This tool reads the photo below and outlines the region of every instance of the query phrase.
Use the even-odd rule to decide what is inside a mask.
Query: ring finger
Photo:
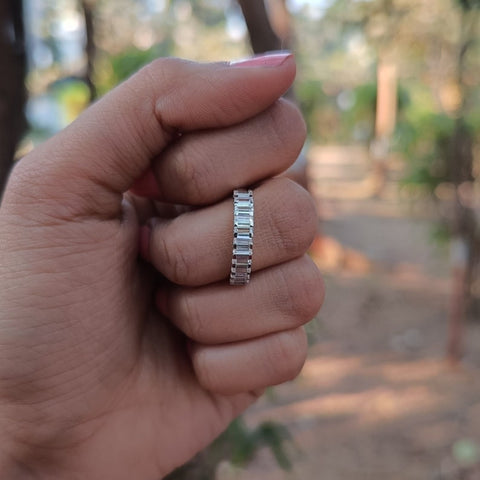
[[[149,222],[152,229],[148,250],[148,257],[157,270],[174,283],[186,286],[197,286],[209,284],[227,278],[229,274],[232,256],[233,216],[231,198],[219,203],[208,207],[183,214],[172,220],[154,218]],[[255,227],[253,245],[252,271],[256,271],[297,258],[303,255],[311,243],[316,231],[316,217],[314,205],[309,194],[296,184],[284,178],[277,178],[265,182],[254,191],[255,211]]]

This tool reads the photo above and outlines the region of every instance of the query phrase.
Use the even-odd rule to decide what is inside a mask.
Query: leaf
[[[460,466],[465,467],[469,467],[477,463],[480,459],[480,448],[478,444],[474,441],[470,439],[467,438],[456,441],[453,445],[452,450],[453,457]]]
[[[292,441],[292,438],[287,428],[283,425],[273,422],[264,422],[256,429],[253,435],[256,439],[255,443],[269,447],[273,454],[280,468],[289,472],[292,468],[292,463],[286,451],[285,446],[286,441]]]
[[[476,8],[480,8],[480,0],[456,0],[457,2],[464,11],[470,11]]]

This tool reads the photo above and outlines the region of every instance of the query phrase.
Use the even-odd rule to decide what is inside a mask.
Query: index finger
[[[20,162],[21,176],[38,202],[37,208],[48,209],[49,216],[67,212],[69,216],[95,216],[118,218],[121,213],[121,196],[149,166],[151,160],[159,154],[179,132],[234,125],[260,113],[277,100],[290,86],[295,75],[295,62],[290,54],[277,54],[271,61],[246,64],[245,68],[237,68],[227,63],[201,64],[177,59],[165,58],[153,62],[107,95],[85,112],[68,128],[42,145]],[[16,204],[8,200],[13,189],[9,188],[4,197],[5,204]]]

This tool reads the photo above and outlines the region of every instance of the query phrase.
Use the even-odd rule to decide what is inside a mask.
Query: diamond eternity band
[[[230,276],[230,285],[245,285],[249,283],[251,274],[253,247],[254,217],[254,211],[253,190],[238,189],[233,191],[234,215],[233,242],[232,262]]]

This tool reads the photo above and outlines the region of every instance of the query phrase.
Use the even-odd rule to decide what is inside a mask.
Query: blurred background
[[[318,234],[309,252],[325,274],[328,294],[321,314],[308,325],[310,356],[298,380],[272,389],[238,421],[234,422],[223,436],[188,465],[169,476],[169,480],[271,480],[275,479],[328,480],[480,480],[480,0],[67,0],[1,0],[0,9],[0,185],[4,182],[12,162],[71,122],[89,104],[155,57],[173,55],[201,61],[221,61],[279,49],[292,49],[297,55],[298,74],[294,89],[287,95],[302,108],[310,132],[304,151],[289,175],[307,187],[316,199],[319,218]]]

